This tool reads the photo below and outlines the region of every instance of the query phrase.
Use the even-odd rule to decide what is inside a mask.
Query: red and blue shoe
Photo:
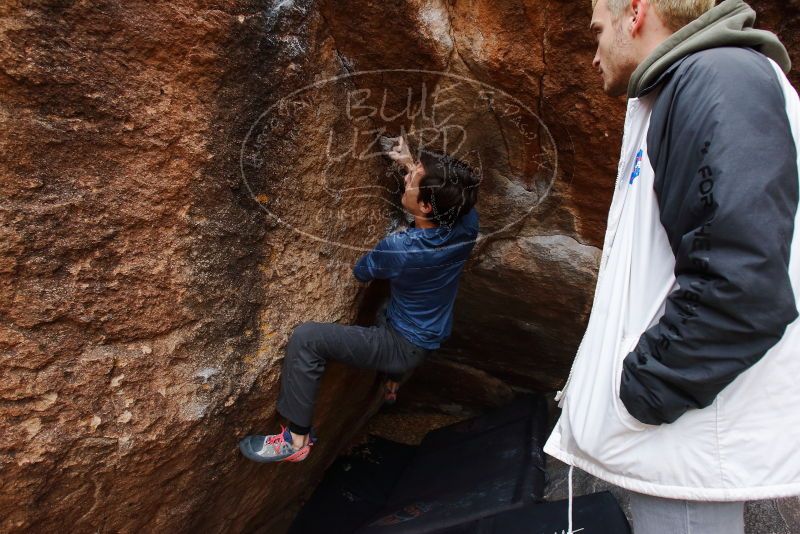
[[[310,434],[308,443],[300,449],[295,449],[292,443],[292,437],[288,427],[281,426],[281,433],[274,435],[249,435],[240,441],[239,448],[243,455],[250,460],[261,463],[284,462],[301,462],[307,457],[314,442],[313,438]]]

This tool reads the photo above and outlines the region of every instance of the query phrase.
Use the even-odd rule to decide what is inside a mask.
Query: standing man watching
[[[798,135],[800,131],[800,100],[784,74],[791,67],[786,51],[774,34],[753,29],[755,12],[741,0],[725,0],[714,8],[714,0],[595,0],[591,29],[599,42],[594,64],[609,95],[629,97],[622,151],[590,320],[564,391],[558,393],[562,414],[544,449],[548,454],[630,491],[635,534],[744,533],[743,502],[750,500],[800,495],[800,386],[800,324],[796,305],[800,298],[800,239],[798,213]]]

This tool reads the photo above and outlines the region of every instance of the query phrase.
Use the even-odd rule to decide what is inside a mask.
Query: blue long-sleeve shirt
[[[479,230],[478,212],[473,208],[458,220],[452,228],[441,227],[422,229],[413,227],[405,231],[390,235],[378,243],[374,249],[362,257],[356,264],[353,270],[355,277],[363,283],[375,279],[390,279],[391,298],[386,314],[389,323],[409,341],[426,349],[436,349],[451,334],[454,303],[462,270],[474,246]]]

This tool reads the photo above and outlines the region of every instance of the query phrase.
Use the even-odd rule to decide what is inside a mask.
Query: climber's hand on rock
[[[388,157],[404,166],[409,171],[415,167],[415,163],[410,151],[407,143],[404,138],[401,136],[396,138],[396,142],[390,151],[386,152]]]

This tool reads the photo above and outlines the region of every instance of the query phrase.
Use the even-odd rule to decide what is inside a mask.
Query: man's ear
[[[427,216],[428,215],[433,211],[431,203],[427,203],[423,201],[420,201],[418,202],[421,213],[422,213]]]
[[[631,19],[630,30],[631,36],[635,36],[642,30],[649,6],[649,0],[631,0],[630,6],[631,14],[630,12]]]

